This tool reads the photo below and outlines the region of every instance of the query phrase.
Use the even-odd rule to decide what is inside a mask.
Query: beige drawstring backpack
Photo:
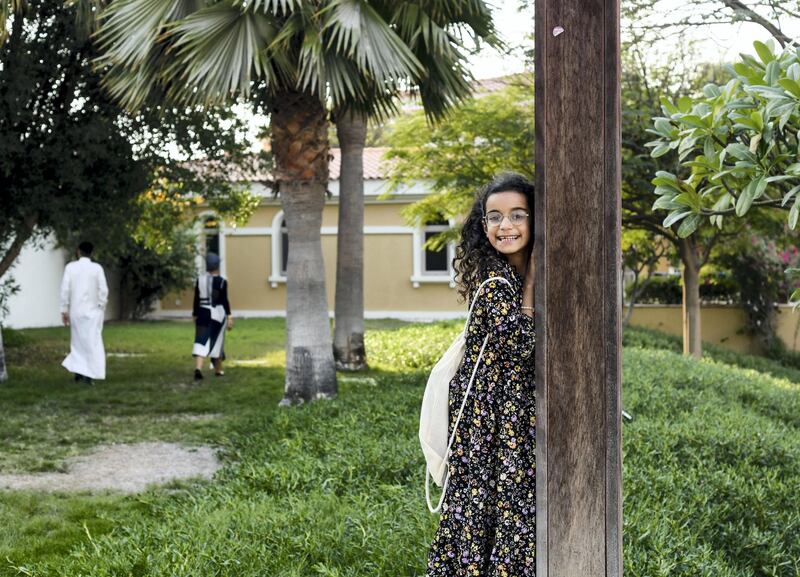
[[[463,411],[490,335],[487,333],[480,350],[479,355],[474,367],[451,434],[448,436],[449,411],[448,407],[449,387],[465,355],[465,336],[474,306],[482,288],[489,282],[498,281],[511,285],[507,279],[500,277],[491,277],[483,282],[478,288],[472,301],[464,327],[444,354],[434,366],[428,378],[423,398],[420,416],[419,437],[423,453],[426,459],[425,486],[426,502],[431,513],[439,512],[443,504],[448,482],[448,458]],[[432,505],[430,493],[430,481],[432,477],[437,486],[442,487],[442,492],[436,508]]]

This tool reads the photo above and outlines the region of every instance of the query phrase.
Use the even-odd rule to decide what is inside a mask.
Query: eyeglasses
[[[498,211],[491,211],[487,213],[484,219],[488,227],[494,228],[495,227],[499,227],[502,223],[504,218],[507,218],[512,225],[517,226],[527,223],[527,220],[530,216],[528,212],[522,209],[515,209],[507,216]]]

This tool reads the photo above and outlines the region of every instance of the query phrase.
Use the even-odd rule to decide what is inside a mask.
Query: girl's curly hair
[[[534,235],[533,219],[534,199],[534,185],[520,174],[509,172],[498,175],[477,194],[472,207],[462,226],[461,239],[456,249],[456,254],[453,260],[453,268],[456,272],[456,281],[459,293],[464,301],[468,302],[472,294],[486,277],[488,272],[502,266],[506,261],[504,256],[493,248],[486,235],[483,225],[486,203],[489,196],[496,193],[512,191],[524,194],[527,200],[530,214],[530,238],[527,250],[532,250]]]

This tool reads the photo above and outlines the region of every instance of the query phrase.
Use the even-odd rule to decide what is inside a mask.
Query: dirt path
[[[173,480],[192,478],[211,478],[220,465],[213,449],[207,446],[187,447],[173,443],[140,443],[128,445],[121,444],[99,447],[94,453],[67,459],[67,473],[0,474],[0,488],[18,490],[62,491],[66,492],[111,490],[132,493],[140,492],[150,485],[166,483]]]

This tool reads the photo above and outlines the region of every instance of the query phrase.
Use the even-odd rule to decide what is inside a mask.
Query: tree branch
[[[747,6],[739,0],[720,0],[725,6],[731,9],[736,13],[746,16],[745,20],[752,22],[761,26],[766,30],[784,47],[793,41],[781,31],[780,28]]]
[[[24,244],[32,235],[38,220],[38,215],[35,214],[26,216],[23,222],[22,230],[16,234],[13,242],[0,261],[0,278],[4,275],[14,262],[19,255]]]

